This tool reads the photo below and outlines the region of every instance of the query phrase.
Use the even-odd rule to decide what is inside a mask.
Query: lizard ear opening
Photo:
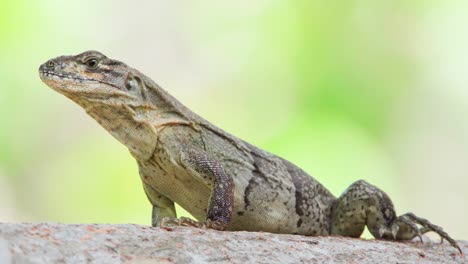
[[[131,72],[130,73],[129,72],[125,81],[125,87],[127,90],[128,91],[135,91],[139,88],[141,89],[143,82],[140,77]]]
[[[127,92],[132,93],[140,97],[145,101],[146,101],[146,95],[145,84],[141,77],[131,72],[129,72],[125,81],[124,85],[125,87]]]

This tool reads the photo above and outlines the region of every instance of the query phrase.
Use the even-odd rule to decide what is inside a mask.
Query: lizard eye
[[[99,60],[97,58],[93,57],[89,58],[84,61],[84,64],[87,68],[91,69],[95,69],[97,68],[99,64]]]
[[[51,69],[55,67],[55,62],[52,60],[48,60],[46,64],[47,68],[51,68]]]

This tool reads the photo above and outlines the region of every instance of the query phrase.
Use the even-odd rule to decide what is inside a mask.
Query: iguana
[[[411,213],[397,216],[390,198],[385,192],[363,180],[355,181],[338,199],[315,179],[289,161],[254,146],[222,130],[191,111],[145,75],[122,62],[111,59],[96,51],[87,51],[75,56],[62,56],[49,60],[40,66],[39,71],[42,81],[58,92],[64,95],[85,109],[87,113],[119,141],[125,145],[137,162],[145,193],[152,205],[152,226],[165,226],[173,224],[188,225],[224,230],[264,231],[268,232],[317,236],[336,235],[352,237],[360,237],[366,225],[375,238],[393,240],[409,240],[429,231],[434,231],[462,253],[458,243],[439,227]],[[194,216],[198,221],[187,218],[176,219],[175,202]]]

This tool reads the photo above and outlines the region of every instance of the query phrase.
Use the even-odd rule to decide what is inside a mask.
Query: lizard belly
[[[277,233],[294,233],[306,235],[327,235],[329,231],[329,221],[331,206],[335,198],[318,182],[304,172],[293,165],[274,161],[273,164],[269,161],[255,160],[256,170],[243,166],[236,166],[236,163],[223,161],[224,167],[229,174],[233,176],[235,188],[233,220],[228,229],[233,230],[263,231]],[[286,172],[284,166],[290,166]],[[269,162],[268,167],[265,162]]]
[[[298,199],[306,199],[307,194],[303,193],[296,195],[295,189],[288,195],[275,189],[260,185],[256,188],[252,189],[252,193],[246,193],[244,188],[236,186],[232,224],[227,229],[234,231],[244,230],[247,231],[262,231],[276,233],[311,235],[329,235],[329,220],[332,198],[322,199],[316,196],[306,201],[298,201]],[[250,197],[249,201],[246,205],[246,197]]]
[[[241,193],[246,193],[240,188],[236,188],[235,193],[234,208],[232,217],[232,222],[228,229],[234,231],[244,230],[247,231],[262,231],[276,233],[296,233],[297,229],[296,224],[299,218],[289,209],[294,208],[293,203],[294,203],[293,199],[287,199],[270,200],[269,197],[274,197],[276,194],[274,190],[267,190],[263,188],[261,193],[257,193],[257,199],[250,202],[246,208],[245,204],[245,200]],[[292,207],[288,207],[288,205],[292,205]]]
[[[232,171],[230,166],[224,163],[225,167],[233,176],[235,186],[234,193],[234,205],[231,224],[227,229],[232,230],[261,231],[277,233],[295,233],[297,228],[295,224],[298,220],[294,212],[294,188],[290,182],[286,181],[276,182],[276,184],[272,184],[264,177],[254,174],[249,168],[243,167],[235,167]],[[282,192],[281,188],[287,190],[291,192]]]

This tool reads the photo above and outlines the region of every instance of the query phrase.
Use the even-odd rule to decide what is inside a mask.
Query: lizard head
[[[39,74],[42,81],[55,90],[69,98],[81,106],[102,126],[121,142],[127,146],[132,154],[139,160],[147,160],[152,156],[157,142],[156,130],[151,124],[154,107],[147,99],[145,93],[146,88],[144,80],[144,75],[122,62],[108,58],[100,52],[94,51],[87,51],[75,56],[61,56],[47,61],[39,67]]]
[[[61,93],[73,99],[104,100],[106,104],[113,103],[117,103],[119,99],[127,104],[131,101],[138,101],[139,90],[137,86],[141,79],[137,71],[129,67],[124,63],[119,61],[110,59],[98,51],[87,51],[75,56],[62,56],[49,60],[39,67],[40,76],[43,81],[52,88]]]

